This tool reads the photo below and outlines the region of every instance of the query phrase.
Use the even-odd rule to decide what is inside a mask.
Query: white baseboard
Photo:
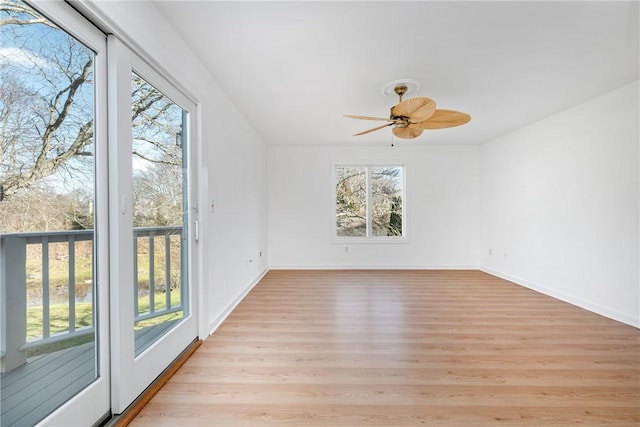
[[[486,267],[479,267],[480,270],[492,275],[541,293],[576,306],[606,317],[635,327],[640,329],[640,319],[628,314],[620,312],[614,309],[582,299],[581,298],[551,289],[545,287]]]
[[[268,268],[271,270],[479,270],[478,265],[382,265],[378,264],[372,265],[333,265],[273,265]]]
[[[260,281],[266,274],[270,270],[266,268],[257,276],[235,297],[215,319],[208,324],[209,335],[213,334],[223,322],[246,296]]]

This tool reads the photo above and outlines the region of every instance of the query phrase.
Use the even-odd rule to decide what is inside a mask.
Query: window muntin
[[[396,239],[405,237],[404,205],[405,169],[404,165],[335,165],[335,184],[334,192],[335,210],[335,226],[334,237],[341,239]]]

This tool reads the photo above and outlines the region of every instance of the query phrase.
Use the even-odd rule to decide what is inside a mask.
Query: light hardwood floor
[[[640,425],[640,330],[605,318],[478,271],[271,271],[129,425],[136,426],[401,426],[425,425],[434,426],[636,426]]]

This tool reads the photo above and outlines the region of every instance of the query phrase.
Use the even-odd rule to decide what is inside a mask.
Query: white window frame
[[[407,179],[408,173],[408,162],[391,160],[389,161],[347,161],[333,162],[331,166],[331,243],[336,244],[350,244],[359,243],[368,244],[409,243],[408,231],[409,229],[408,222]],[[371,226],[372,216],[370,212],[370,178],[371,168],[376,167],[401,167],[402,169],[402,236],[371,236]],[[336,198],[336,187],[337,183],[336,174],[336,168],[343,167],[366,168],[367,172],[367,236],[338,236],[336,222],[337,211]]]

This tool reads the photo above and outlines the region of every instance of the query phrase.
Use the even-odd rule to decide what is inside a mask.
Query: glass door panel
[[[132,157],[134,273],[134,335],[136,356],[146,349],[188,314],[188,288],[187,284],[188,246],[186,241],[187,231],[185,190],[188,186],[184,152],[186,148],[183,133],[185,126],[186,112],[143,78],[134,72],[132,76]]]
[[[19,0],[1,0],[0,5],[1,34],[0,57],[0,263],[1,386],[0,425],[35,425],[75,396],[77,401],[92,400],[92,408],[76,411],[75,422],[95,421],[108,411],[108,379],[100,378],[108,365],[108,346],[99,345],[106,327],[99,306],[105,306],[105,290],[97,285],[106,269],[100,267],[99,255],[103,253],[106,241],[98,241],[97,237],[107,220],[105,215],[106,197],[99,197],[97,190],[105,151],[104,78],[106,38],[61,2],[39,5],[44,13]],[[57,25],[55,21],[64,22],[74,35]],[[63,411],[55,418],[64,424],[66,419]]]

